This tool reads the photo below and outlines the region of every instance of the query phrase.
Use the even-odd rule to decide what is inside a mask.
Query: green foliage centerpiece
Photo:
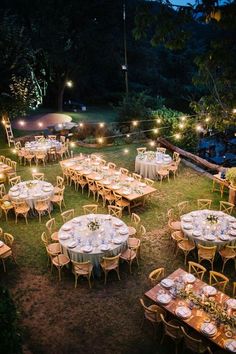
[[[95,219],[96,220],[90,221],[87,225],[87,227],[90,229],[88,230],[95,232],[93,231],[99,230],[100,226],[99,222]]]
[[[212,214],[208,215],[206,219],[208,223],[209,222],[212,226],[213,225],[218,223],[218,217],[215,215]]]

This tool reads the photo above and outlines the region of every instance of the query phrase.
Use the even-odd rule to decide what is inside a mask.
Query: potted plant
[[[226,178],[230,183],[232,187],[236,189],[236,167],[231,167],[233,168],[229,168],[226,173]]]

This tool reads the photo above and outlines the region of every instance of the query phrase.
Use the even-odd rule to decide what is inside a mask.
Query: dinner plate
[[[103,183],[105,185],[110,185],[111,182],[107,180],[104,180]]]
[[[184,216],[183,218],[182,216],[182,221],[186,222],[189,223],[187,222],[192,222],[192,217],[188,216]]]
[[[118,185],[112,185],[112,187],[111,185],[112,189],[116,190],[120,189],[120,186]]]
[[[169,289],[170,288],[174,285],[174,281],[172,279],[166,278],[161,280],[161,285],[165,288]]]
[[[196,278],[193,274],[189,273],[188,273],[184,275],[183,278],[185,282],[190,283],[190,284],[195,282]]]
[[[92,171],[90,170],[84,170],[83,173],[85,175],[87,175],[91,174]]]
[[[219,235],[219,239],[223,241],[228,241],[230,238],[230,236],[226,234],[226,236],[224,233],[223,235]]]
[[[126,181],[130,182],[134,181],[134,178],[132,177],[128,177],[127,176]]]
[[[209,285],[207,285],[203,287],[203,291],[205,295],[209,296],[213,296],[216,295],[217,291],[217,289]]]
[[[60,228],[64,231],[70,231],[71,230],[71,226],[69,225],[64,225]]]
[[[189,318],[190,317],[192,312],[191,311],[188,307],[184,306],[178,306],[175,311],[175,312],[177,316],[182,318],[185,319]]]
[[[235,236],[236,236],[236,230],[230,230],[230,235]]]
[[[104,177],[100,176],[95,176],[94,180],[95,179],[97,181],[103,180],[101,179]]]
[[[128,234],[128,229],[125,227],[123,227],[119,229],[119,233],[122,235],[124,235]]]
[[[187,224],[183,224],[183,228],[187,230],[189,230],[193,228],[193,225],[189,223]]]
[[[210,241],[214,241],[216,238],[214,235],[210,234],[204,236],[205,239]]]
[[[229,307],[234,310],[236,310],[236,299],[231,298],[227,300],[226,303],[228,306]]]
[[[46,181],[43,185],[46,187],[51,187],[51,184],[47,182]]]
[[[62,240],[66,240],[70,238],[71,237],[67,234],[61,234],[59,238]]]
[[[77,246],[77,242],[76,241],[72,241],[66,245],[68,246],[66,247],[71,248],[75,248]]]
[[[122,224],[124,223],[120,220],[116,220],[115,222],[114,220],[114,225],[119,227],[120,226],[124,225]]]
[[[233,222],[229,225],[233,228],[231,229],[235,229],[236,231],[236,223],[234,222]]]
[[[19,187],[18,189],[18,186],[13,186],[10,190],[13,192],[18,191]]]
[[[215,335],[217,331],[217,327],[212,323],[211,322],[209,323],[203,323],[200,328],[201,332],[210,337],[214,336]]]
[[[114,244],[121,244],[123,242],[122,238],[117,237],[113,239]]]
[[[75,168],[76,171],[80,171],[84,168],[81,166],[79,166]]]
[[[92,247],[90,246],[84,246],[82,249],[83,252],[88,253],[92,251]]]
[[[158,294],[157,297],[157,302],[162,303],[160,304],[166,305],[170,303],[171,301],[171,296],[167,294]]]
[[[122,193],[125,195],[130,195],[131,192],[127,190],[124,190]]]
[[[236,353],[236,340],[234,339],[229,339],[228,341],[227,339],[224,343],[224,347],[228,350],[234,353]]]
[[[20,194],[19,197],[20,198],[24,199],[28,197],[27,194]]]
[[[110,249],[110,246],[108,244],[104,244],[100,246],[100,250],[102,251],[106,251]]]
[[[0,241],[0,247],[4,246],[4,242]]]
[[[193,236],[196,237],[200,237],[201,236],[201,232],[198,230],[194,230],[192,233]]]
[[[14,197],[15,197],[19,196],[20,192],[18,191],[14,192],[13,192],[10,194]]]

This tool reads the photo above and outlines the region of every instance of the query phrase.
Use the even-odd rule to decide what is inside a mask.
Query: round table
[[[113,216],[102,214],[90,214],[77,217],[65,223],[59,230],[59,241],[62,246],[63,252],[65,254],[72,260],[80,262],[89,261],[96,267],[98,268],[103,256],[113,256],[117,255],[127,248],[127,240],[129,235],[127,226],[123,221]],[[95,221],[97,221],[99,225],[99,229],[95,231],[91,231],[88,226],[88,224]]]
[[[157,170],[167,166],[172,163],[172,159],[170,155],[161,153],[159,152],[145,152],[144,154],[140,154],[136,156],[135,163],[135,172],[140,174],[142,177],[146,178],[155,179],[156,177],[156,172]]]
[[[36,200],[47,198],[51,198],[53,196],[54,192],[54,188],[52,184],[44,181],[31,180],[29,181],[25,181],[18,184],[10,188],[9,193],[8,191],[9,196],[12,201],[26,201],[30,208],[32,209],[34,208],[34,204]]]
[[[236,244],[236,218],[220,211],[210,210],[197,210],[183,215],[181,218],[181,226],[184,233],[188,238],[193,240],[197,244],[199,243],[206,246],[214,246],[216,245],[218,249],[227,244]],[[208,220],[210,218],[215,218],[215,222]]]
[[[26,142],[25,145],[25,151],[28,152],[35,154],[35,153],[39,152],[43,152],[47,153],[50,149],[55,147],[58,152],[60,150],[62,145],[61,142],[57,141],[58,140],[44,139],[46,140],[38,141]]]

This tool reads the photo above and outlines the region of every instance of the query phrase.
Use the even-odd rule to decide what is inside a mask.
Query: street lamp
[[[74,87],[73,86],[73,82],[70,80],[69,79],[66,83],[66,86],[70,88]]]

